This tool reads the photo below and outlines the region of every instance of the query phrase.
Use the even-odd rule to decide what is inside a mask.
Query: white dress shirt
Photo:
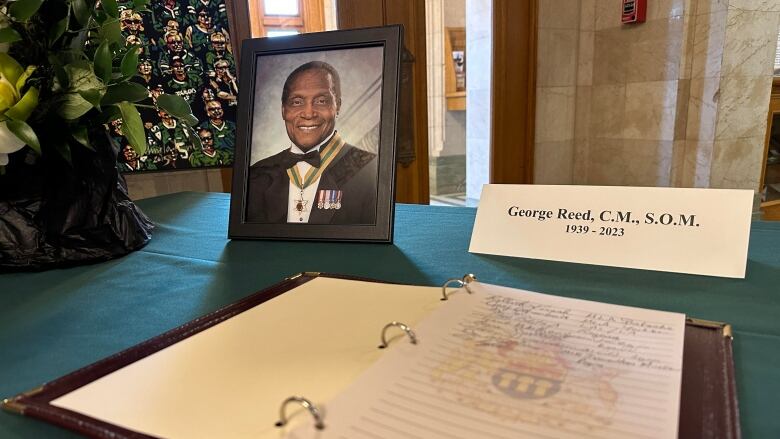
[[[287,223],[308,223],[311,211],[315,206],[317,191],[321,177],[320,177],[302,191],[291,180],[289,184]],[[301,161],[296,164],[300,176],[303,179],[308,171],[313,167],[305,161]],[[325,140],[308,151],[319,151],[321,147],[329,142],[335,133],[335,129]],[[293,144],[290,149],[293,154],[305,154],[302,150]],[[303,199],[304,207],[303,211],[298,211],[296,207],[299,201]]]

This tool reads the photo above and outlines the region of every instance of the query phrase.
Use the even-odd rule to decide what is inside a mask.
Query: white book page
[[[279,438],[284,430],[276,427],[281,403],[289,396],[301,395],[318,403],[330,400],[342,391],[386,352],[377,349],[381,328],[389,321],[400,320],[413,326],[441,304],[441,288],[395,285],[320,277],[125,367],[52,401],[52,405],[64,408],[138,432],[162,438],[209,439],[236,439]],[[297,416],[290,423],[291,428],[304,417]]]
[[[316,431],[311,423],[301,425],[290,433],[289,438],[480,438],[503,439],[528,438],[673,438],[677,437],[685,315],[552,296],[472,282],[473,296],[460,291],[416,327],[417,346],[397,337],[383,357],[334,400],[324,406],[326,429]],[[308,417],[301,409],[293,416]]]

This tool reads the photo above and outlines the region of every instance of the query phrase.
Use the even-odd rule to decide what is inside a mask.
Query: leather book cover
[[[683,369],[678,437],[682,439],[689,438],[707,438],[736,439],[741,438],[732,346],[733,339],[730,325],[722,323],[687,318],[683,355]]]
[[[22,394],[3,400],[2,408],[11,412],[40,419],[80,433],[88,437],[112,439],[153,437],[49,404],[54,400],[111,373],[213,326],[320,276],[342,279],[379,282],[371,279],[331,274],[311,273],[301,273],[225,307],[196,319],[153,338]],[[739,418],[733,360],[731,328],[728,324],[687,318],[685,330],[679,426],[678,438],[736,439],[740,438]]]

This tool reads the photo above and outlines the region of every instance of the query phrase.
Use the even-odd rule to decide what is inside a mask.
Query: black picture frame
[[[239,71],[239,95],[235,158],[232,185],[228,237],[232,239],[258,239],[332,241],[392,242],[394,214],[397,113],[403,31],[400,25],[314,33],[283,37],[251,39],[243,40]],[[260,222],[247,219],[248,208],[257,209],[257,197],[250,197],[249,179],[252,162],[252,147],[260,147],[253,144],[254,114],[259,111],[280,113],[281,101],[265,102],[256,102],[256,96],[258,60],[265,56],[311,53],[372,47],[382,47],[381,86],[381,106],[379,110],[376,185],[376,215],[374,224],[335,224],[293,223],[283,222]],[[316,208],[316,203],[312,202],[312,209]],[[285,212],[290,211],[286,203]],[[285,125],[280,116],[280,124]]]

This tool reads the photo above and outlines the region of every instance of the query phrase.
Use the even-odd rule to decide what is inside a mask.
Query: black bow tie
[[[319,151],[315,150],[310,151],[304,154],[296,154],[289,150],[287,150],[283,157],[283,165],[286,169],[290,168],[294,166],[299,162],[304,161],[310,164],[311,166],[319,168],[321,165],[321,160],[320,156]]]

